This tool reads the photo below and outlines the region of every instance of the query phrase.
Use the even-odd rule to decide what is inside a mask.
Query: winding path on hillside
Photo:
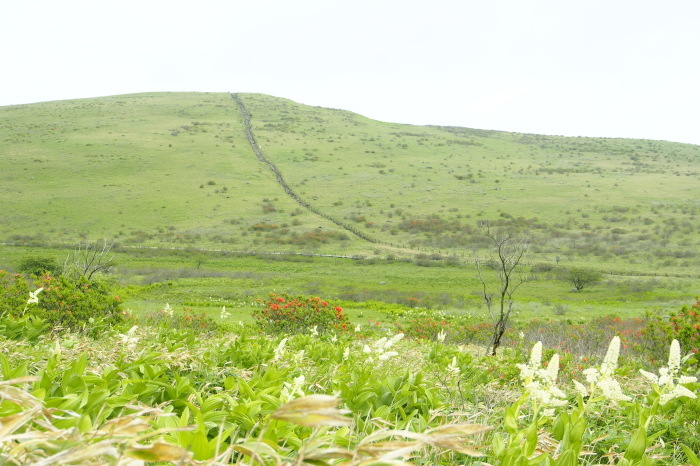
[[[275,176],[278,183],[288,196],[290,197],[303,208],[333,223],[344,230],[362,239],[371,243],[380,243],[376,239],[372,238],[361,231],[330,216],[320,211],[304,200],[298,194],[297,195],[285,181],[279,169],[269,160],[265,157],[256,141],[252,131],[250,115],[237,93],[231,93],[231,96],[237,104],[244,119],[245,130],[246,136],[251,146],[259,161],[267,165]]]

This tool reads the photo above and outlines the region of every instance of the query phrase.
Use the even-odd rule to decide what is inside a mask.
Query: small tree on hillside
[[[576,291],[580,291],[602,280],[602,274],[599,272],[594,270],[582,268],[572,268],[569,272],[569,280],[573,285]]]
[[[522,272],[522,259],[528,249],[528,243],[525,238],[508,232],[493,231],[487,223],[484,223],[484,234],[494,251],[487,260],[475,258],[478,278],[482,285],[482,296],[485,301],[494,325],[490,346],[491,355],[495,355],[497,350],[501,343],[501,339],[506,330],[514,302],[513,295],[520,286],[527,281],[531,280],[530,276]],[[489,283],[485,276],[487,270],[491,270],[497,279],[495,285]]]

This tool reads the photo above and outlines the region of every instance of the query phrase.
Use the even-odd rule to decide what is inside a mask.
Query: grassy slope
[[[551,260],[558,255],[572,261],[582,260],[606,268],[611,262],[624,269],[649,271],[658,266],[660,257],[666,260],[664,266],[681,274],[694,266],[692,249],[698,245],[697,217],[700,212],[700,185],[693,181],[700,171],[700,147],[655,141],[551,137],[454,128],[418,127],[375,122],[344,111],[313,108],[266,96],[254,95],[245,98],[256,124],[254,131],[265,150],[302,196],[322,209],[351,222],[357,218],[357,225],[383,242],[415,245],[427,250],[458,251],[470,248],[461,231],[482,219],[498,219],[514,228],[524,226],[535,238],[536,250],[543,252],[541,260]],[[443,234],[426,233],[405,227],[407,221],[424,219],[429,216],[440,216]]]
[[[557,256],[564,267],[583,264],[603,270],[658,278],[610,277],[607,286],[572,295],[560,281],[542,280],[522,294],[523,309],[536,311],[563,303],[584,314],[594,308],[631,311],[642,300],[650,307],[680,301],[696,292],[698,236],[700,147],[655,141],[552,137],[454,128],[408,126],[374,121],[349,112],[304,106],[284,99],[254,94],[240,95],[252,117],[253,131],[265,156],[276,165],[291,188],[317,211],[378,241],[374,244],[361,239],[328,220],[304,209],[286,195],[267,166],[259,162],[246,140],[241,112],[229,94],[157,93],[56,102],[0,108],[0,242],[71,243],[80,238],[114,238],[127,245],[238,250],[307,251],[330,254],[360,254],[369,257],[437,251],[469,258],[473,247],[479,245],[477,221],[487,219],[530,234],[534,239],[529,261],[554,263]],[[183,293],[194,293],[198,301],[216,288],[234,287],[259,295],[272,289],[340,295],[367,291],[366,296],[380,299],[388,287],[392,297],[424,293],[450,296],[448,307],[477,302],[473,271],[450,268],[428,269],[403,263],[357,267],[331,263],[273,263],[275,274],[252,278],[227,277],[182,284]],[[124,272],[153,277],[162,268],[196,267],[197,258],[161,257],[146,260],[129,254],[121,258]],[[219,259],[205,258],[203,269],[257,272],[261,264]],[[0,267],[13,267],[29,249],[0,249]],[[159,295],[147,299],[168,300]]]
[[[6,240],[21,237],[50,241],[72,242],[80,238],[116,237],[123,244],[217,246],[241,242],[239,249],[246,249],[250,242],[241,241],[239,221],[247,231],[250,225],[283,217],[278,213],[263,212],[264,198],[277,199],[278,209],[292,211],[297,205],[285,196],[268,169],[257,161],[245,138],[239,110],[228,94],[144,94],[140,95],[48,103],[0,108],[2,167],[0,201],[3,205],[0,238]],[[302,211],[298,217],[303,225],[332,225]]]

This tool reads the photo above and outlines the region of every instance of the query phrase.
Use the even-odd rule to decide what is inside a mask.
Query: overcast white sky
[[[0,106],[45,101],[152,91],[208,91],[257,92],[287,98],[306,104],[346,109],[383,121],[418,124],[433,124],[547,134],[658,139],[700,144],[700,0],[342,0],[189,0],[24,0],[7,2],[0,9]]]

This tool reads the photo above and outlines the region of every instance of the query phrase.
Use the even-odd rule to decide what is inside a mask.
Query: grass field
[[[700,147],[659,141],[571,138],[376,122],[342,110],[307,107],[284,99],[254,94],[160,93],[0,107],[0,463],[120,464],[146,461],[179,464],[396,464],[402,459],[420,464],[698,464],[698,349],[700,270],[698,263],[700,196]],[[529,278],[515,293],[513,312],[498,350],[490,351],[496,326],[485,305],[474,259],[488,272],[494,245],[484,238],[484,221],[491,228],[530,238],[520,271]],[[105,239],[113,265],[108,274],[89,277],[76,264],[75,249]],[[601,276],[600,282],[573,291],[569,274],[578,267]],[[55,276],[40,273],[25,280],[28,260],[57,266]],[[501,282],[486,273],[485,286],[496,289]]]
[[[392,324],[396,319],[375,302],[396,304],[399,309],[417,308],[440,311],[450,314],[467,314],[480,319],[489,320],[474,266],[468,262],[450,265],[427,267],[416,261],[336,258],[326,257],[230,254],[189,250],[123,249],[116,252],[113,278],[121,285],[119,292],[128,307],[139,313],[161,309],[167,303],[177,309],[190,309],[216,317],[223,305],[233,313],[233,318],[250,324],[252,311],[257,308],[257,300],[266,297],[270,292],[320,296],[334,300],[345,308],[354,323],[365,323],[369,320]],[[573,292],[571,283],[554,270],[534,274],[537,279],[527,283],[517,292],[514,319],[526,321],[534,318],[579,321],[607,315],[626,317],[643,316],[645,312],[672,311],[692,301],[700,286],[700,280],[696,277],[605,275],[602,282],[579,292]],[[24,257],[54,257],[60,264],[72,250],[0,246],[0,263],[13,270]]]
[[[700,147],[662,141],[559,137],[446,127],[400,125],[374,121],[346,111],[305,106],[285,99],[255,94],[240,94],[258,147],[269,164],[259,161],[246,138],[244,114],[229,93],[155,93],[0,107],[0,267],[14,269],[25,254],[53,254],[60,262],[77,241],[107,238],[125,247],[119,254],[119,277],[132,284],[171,282],[168,293],[133,292],[134,306],[157,306],[157,301],[200,302],[205,295],[242,301],[274,290],[317,294],[357,302],[372,300],[399,302],[413,296],[426,307],[483,313],[471,258],[488,253],[478,224],[483,221],[529,236],[531,246],[525,262],[540,271],[519,297],[519,312],[528,315],[586,316],[591,313],[635,313],[689,302],[698,291],[698,216],[700,212]],[[569,283],[559,279],[568,268],[583,266],[605,273],[603,284],[574,294]],[[350,256],[364,260],[280,256],[254,257],[226,254],[231,252],[298,253]],[[276,169],[295,198],[284,191],[270,165]],[[161,252],[128,248],[160,248]]]

